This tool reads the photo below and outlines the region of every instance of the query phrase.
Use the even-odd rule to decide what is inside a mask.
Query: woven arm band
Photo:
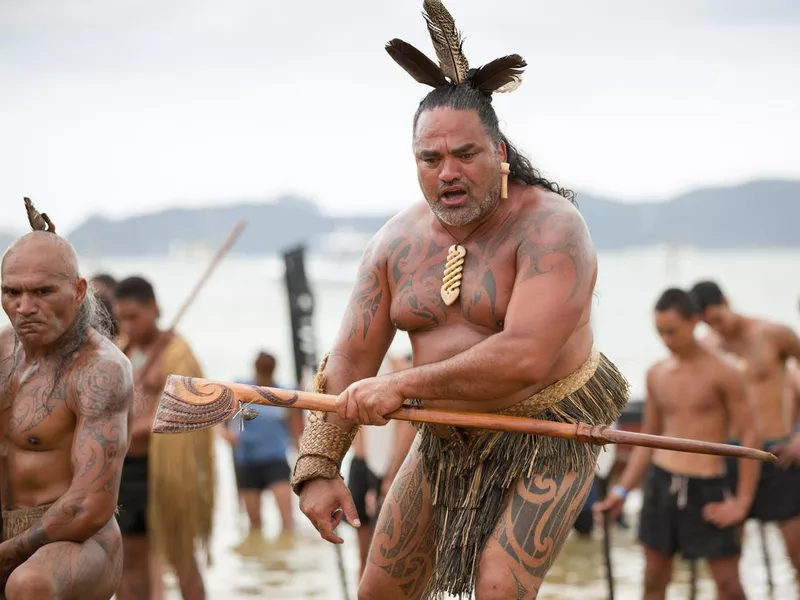
[[[325,420],[326,413],[319,411],[311,411],[308,417],[307,423],[300,441],[299,454],[295,466],[292,482],[292,487],[295,493],[299,495],[303,484],[307,481],[318,478],[332,479],[340,475],[341,464],[356,434],[358,427],[354,427],[351,432],[346,432],[338,426]]]
[[[298,457],[295,466],[291,483],[294,493],[299,495],[305,482],[316,478],[333,479],[341,476],[340,471],[341,464],[359,428],[357,425],[349,432],[345,431],[336,425],[327,421],[327,413],[320,411],[311,411],[308,416],[307,422],[300,440]],[[314,391],[318,393],[324,393],[325,381],[325,368],[329,355],[326,353],[314,378]]]

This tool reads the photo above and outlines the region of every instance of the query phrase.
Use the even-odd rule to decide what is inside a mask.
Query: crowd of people
[[[298,507],[325,541],[344,543],[336,531],[343,519],[358,530],[361,564],[358,599],[401,600],[475,595],[478,600],[534,599],[574,527],[589,510],[602,519],[617,517],[630,491],[641,484],[645,496],[638,537],[645,549],[645,599],[664,598],[675,553],[708,561],[722,599],[746,597],[739,576],[743,523],[748,518],[778,522],[793,569],[800,573],[800,438],[792,361],[800,359],[800,341],[791,328],[739,314],[714,282],[700,282],[690,290],[667,289],[655,305],[654,322],[671,355],[649,369],[643,431],[767,448],[780,457],[777,465],[639,448],[603,499],[594,485],[599,450],[584,440],[468,427],[476,412],[531,417],[576,427],[615,424],[629,400],[629,381],[596,345],[591,322],[599,260],[573,192],[545,178],[503,133],[491,96],[516,90],[527,62],[514,53],[470,67],[454,19],[439,0],[424,0],[424,13],[439,64],[399,38],[386,43],[390,57],[419,83],[434,88],[420,101],[413,118],[413,155],[423,199],[392,217],[367,245],[341,325],[314,378],[314,391],[336,395],[335,412],[312,411],[299,423],[286,408],[258,408],[256,419],[170,435],[150,435],[166,375],[204,376],[190,345],[178,332],[159,328],[159,307],[152,284],[142,277],[96,276],[91,283],[79,275],[77,254],[47,217],[26,204],[33,232],[12,243],[2,259],[2,303],[13,327],[0,333],[0,395],[3,399],[0,585],[6,599],[125,600],[162,597],[165,571],[175,573],[183,600],[206,598],[201,553],[209,559],[215,500],[215,441],[220,435],[231,445],[239,496],[249,519],[249,533],[238,549],[246,553],[262,546],[261,495],[271,492],[279,508],[283,541],[295,528],[290,491],[298,496]],[[408,402],[425,409],[457,411],[459,421],[398,426],[386,437],[387,417]],[[274,386],[275,356],[259,354],[249,381]],[[408,334],[413,354],[407,360],[385,366],[397,330]],[[693,329],[702,320],[714,331],[709,339],[698,340]],[[347,481],[341,469],[353,449]]]
[[[289,452],[296,452],[303,427],[302,411],[270,406],[253,406],[259,416],[251,420],[232,419],[215,429],[179,435],[150,435],[153,419],[168,373],[203,378],[203,369],[187,341],[175,331],[159,328],[160,309],[152,283],[137,275],[118,280],[105,272],[84,280],[79,274],[77,256],[68,242],[48,230],[37,230],[14,243],[2,257],[2,303],[12,327],[0,330],[0,393],[4,400],[3,444],[0,459],[3,537],[0,546],[0,598],[156,599],[164,598],[164,573],[173,572],[184,600],[206,598],[202,564],[198,560],[198,549],[210,558],[215,489],[215,433],[230,444],[239,497],[249,520],[249,533],[234,550],[244,553],[261,552],[290,543],[295,530]],[[368,527],[413,438],[413,427],[404,423],[407,431],[381,450],[357,448],[348,479],[358,498],[362,520]],[[276,356],[262,350],[255,359],[252,374],[242,382],[275,387]],[[267,545],[261,511],[263,493],[273,495],[281,520],[281,534]],[[382,451],[385,468],[373,466]],[[392,368],[408,366],[399,359]]]
[[[654,306],[654,324],[670,355],[648,369],[642,432],[721,443],[732,443],[772,451],[779,459],[777,464],[637,447],[607,498],[593,506],[600,517],[619,515],[629,491],[642,485],[643,497],[638,536],[645,553],[644,600],[664,600],[672,574],[674,555],[707,561],[721,600],[739,600],[747,597],[740,578],[743,525],[747,519],[776,523],[781,531],[787,555],[800,584],[800,427],[800,367],[800,339],[790,327],[737,313],[717,283],[703,280],[688,290],[667,288]],[[699,340],[694,329],[702,321],[710,327],[710,335]]]
[[[13,325],[0,334],[2,391],[13,394],[2,468],[12,477],[3,484],[3,542],[0,546],[6,598],[67,597],[108,598],[111,589],[119,600],[163,597],[163,573],[172,570],[185,600],[205,598],[202,570],[194,549],[209,547],[214,507],[214,438],[211,430],[177,436],[151,436],[152,417],[167,374],[204,375],[188,343],[174,331],[160,330],[158,302],[152,284],[138,275],[119,280],[100,273],[81,286],[74,250],[63,239],[46,232],[33,232],[12,245],[3,258],[3,305]],[[703,280],[688,290],[667,288],[654,305],[653,323],[670,354],[648,370],[642,432],[764,448],[779,456],[776,464],[637,447],[603,499],[595,482],[567,523],[586,535],[592,529],[592,516],[619,520],[628,492],[640,486],[644,495],[637,536],[645,552],[644,599],[665,599],[675,555],[707,561],[721,600],[746,598],[739,572],[744,524],[749,519],[778,524],[791,565],[800,574],[800,437],[796,425],[800,411],[800,339],[790,327],[737,313],[717,283]],[[259,415],[253,420],[232,419],[215,430],[231,447],[238,493],[249,522],[248,534],[236,550],[256,553],[291,542],[295,529],[291,452],[302,457],[303,412],[275,406],[253,406]],[[416,426],[394,420],[388,429],[362,427],[354,436],[347,485],[353,505],[344,517],[356,528],[362,574],[368,573],[371,547],[386,532],[379,515],[395,480],[415,459]],[[276,356],[261,351],[244,383],[275,387]],[[263,493],[272,493],[280,516],[280,536],[267,543],[261,510]],[[403,373],[413,368],[412,355],[388,359],[381,374]],[[51,566],[67,555],[84,569],[70,574]],[[707,324],[709,334],[701,340],[695,331],[699,323]]]
[[[145,397],[140,402],[149,408],[139,418],[143,426],[133,425],[130,445],[124,462],[120,487],[118,520],[122,533],[125,559],[131,568],[125,568],[117,594],[118,599],[147,597],[136,592],[126,595],[126,589],[150,580],[150,598],[162,598],[164,565],[175,566],[147,553],[149,527],[160,526],[160,522],[148,518],[148,507],[158,501],[152,495],[148,452],[155,437],[143,423],[152,423],[153,410],[167,373],[203,377],[199,364],[185,340],[168,354],[158,341],[160,336],[173,336],[175,332],[160,332],[157,327],[159,312],[152,284],[138,275],[119,281],[108,273],[97,273],[88,281],[103,310],[106,330],[125,352],[134,367],[134,379]],[[258,414],[252,419],[231,418],[216,428],[220,437],[230,445],[239,501],[247,516],[248,530],[243,540],[232,549],[244,555],[256,555],[291,547],[296,532],[294,501],[292,497],[290,455],[298,452],[303,426],[303,412],[282,407],[255,404],[249,407]],[[380,505],[417,432],[410,423],[394,422],[390,433],[361,431],[355,441],[348,479],[362,525],[358,532],[362,571],[366,563],[366,555]],[[277,358],[267,351],[260,351],[254,361],[251,375],[237,380],[242,383],[279,388],[295,388],[275,381]],[[176,573],[184,599],[203,598],[200,566],[192,562]],[[262,512],[264,494],[272,495],[280,518],[280,532],[276,539],[268,540]],[[190,527],[182,536],[207,545],[213,504],[209,502],[200,516],[202,528]],[[213,475],[209,469],[191,475],[188,489],[205,494],[202,483]],[[388,359],[387,371],[411,367],[410,357]],[[157,355],[159,368],[149,368],[146,379],[139,377],[148,361],[149,353]],[[209,448],[195,440],[195,446],[206,456]],[[175,473],[185,463],[179,462],[171,472]]]

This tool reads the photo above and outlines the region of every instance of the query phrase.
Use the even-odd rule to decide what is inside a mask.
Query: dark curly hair
[[[442,107],[450,108],[456,110],[475,110],[496,147],[502,142],[506,142],[507,160],[510,166],[509,178],[517,180],[532,186],[539,186],[561,195],[577,206],[574,192],[544,178],[525,156],[504,136],[500,130],[498,118],[491,102],[491,96],[466,85],[448,85],[433,89],[421,102],[414,116],[412,131],[416,132],[417,125],[419,118],[424,111]]]

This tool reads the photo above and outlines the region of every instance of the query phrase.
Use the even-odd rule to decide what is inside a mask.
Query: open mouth
[[[443,203],[447,205],[455,205],[463,203],[467,199],[467,194],[465,190],[461,188],[450,188],[452,189],[447,189],[441,193],[440,197],[441,197]]]

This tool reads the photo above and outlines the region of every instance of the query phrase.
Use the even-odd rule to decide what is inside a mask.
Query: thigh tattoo
[[[383,505],[369,553],[369,561],[397,581],[398,587],[409,597],[416,597],[426,582],[431,572],[434,546],[431,523],[429,499],[425,497],[425,482],[422,462],[417,455],[414,465],[410,460],[398,475]]]
[[[520,596],[525,598],[530,592],[526,589],[531,579],[537,587],[552,565],[558,554],[587,498],[593,479],[593,470],[582,471],[559,476],[543,474],[520,480],[510,497],[509,503],[492,535],[506,553],[520,568],[514,569]]]

